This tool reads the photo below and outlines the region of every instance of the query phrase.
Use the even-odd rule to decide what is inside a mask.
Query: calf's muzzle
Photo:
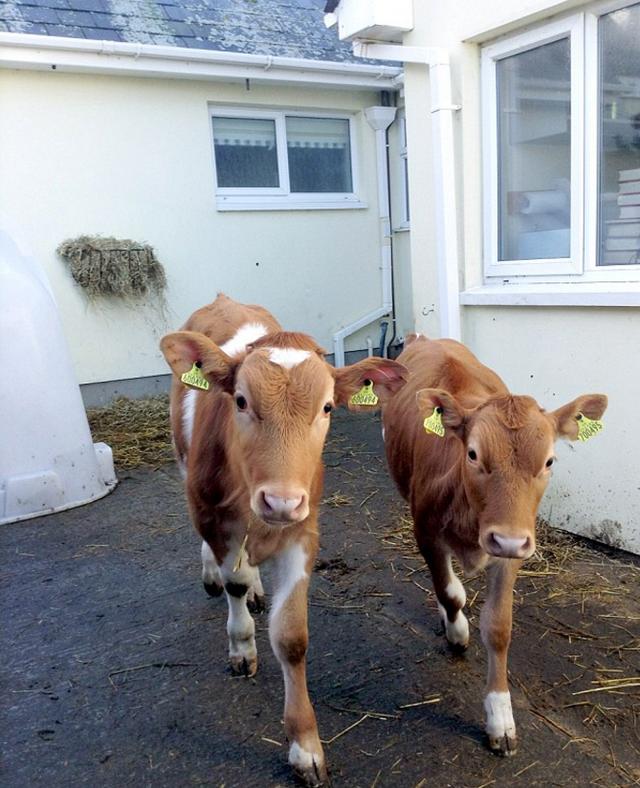
[[[506,533],[494,528],[488,530],[482,541],[482,547],[490,554],[497,557],[526,559],[532,555],[535,549],[535,540],[531,535],[524,533]]]
[[[305,520],[309,513],[309,497],[306,491],[300,488],[283,489],[264,486],[258,489],[252,498],[251,507],[254,512],[259,518],[268,523],[284,525]]]

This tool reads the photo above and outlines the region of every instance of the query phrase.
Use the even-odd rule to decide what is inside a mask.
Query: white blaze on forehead
[[[264,336],[268,333],[267,329],[262,323],[247,323],[239,328],[234,336],[219,347],[222,351],[231,357],[240,355],[246,351],[246,346]]]
[[[269,354],[270,361],[286,369],[290,369],[306,360],[311,356],[311,351],[293,348],[266,348]]]

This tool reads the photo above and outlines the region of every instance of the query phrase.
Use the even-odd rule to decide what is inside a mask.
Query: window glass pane
[[[570,257],[570,216],[571,140],[570,43],[568,37],[497,61],[498,124],[499,256],[499,260],[520,260]]]
[[[349,132],[349,121],[345,119],[286,117],[289,172],[291,192],[353,192]]]
[[[600,183],[599,206],[599,265],[640,264],[640,3],[603,16],[599,20],[600,48],[600,142],[599,161]]]
[[[268,119],[213,117],[213,125],[215,157],[218,187],[271,188],[279,186],[279,180],[276,143],[275,120]]]

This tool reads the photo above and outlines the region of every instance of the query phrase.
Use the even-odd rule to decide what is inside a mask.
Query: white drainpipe
[[[360,57],[425,64],[429,69],[431,96],[432,138],[432,158],[434,170],[437,254],[440,316],[440,329],[442,336],[457,339],[461,338],[460,326],[458,240],[453,115],[461,107],[452,103],[450,63],[448,51],[442,48],[422,47],[368,43],[357,40],[353,42],[353,54]]]
[[[365,116],[376,135],[376,152],[378,200],[381,265],[381,283],[382,301],[381,306],[338,331],[333,335],[334,355],[334,363],[336,367],[343,367],[345,362],[344,339],[355,332],[383,316],[388,314],[393,310],[392,297],[391,236],[388,169],[387,161],[386,130],[396,117],[396,107],[373,106],[364,110]]]

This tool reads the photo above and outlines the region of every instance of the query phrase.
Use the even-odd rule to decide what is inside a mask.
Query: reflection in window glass
[[[275,120],[269,119],[222,117],[213,117],[213,124],[215,159],[218,187],[252,188],[278,188],[279,182],[276,142]]]
[[[564,38],[500,60],[497,64],[498,128],[499,253],[499,260],[526,260],[570,257],[571,103],[570,80],[570,40]]]
[[[600,183],[599,206],[599,244],[598,265],[640,264],[640,3],[600,17],[599,23],[600,45],[600,140],[599,161]]]
[[[304,193],[316,192],[331,193],[349,193],[353,191],[352,181],[349,130],[349,121],[344,119],[294,117],[290,116],[286,118],[287,148],[291,192]]]

